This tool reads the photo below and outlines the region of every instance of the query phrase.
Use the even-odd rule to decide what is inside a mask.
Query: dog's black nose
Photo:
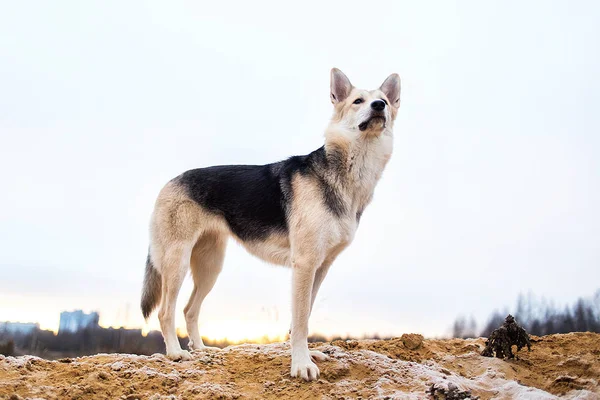
[[[376,111],[382,111],[385,107],[385,102],[382,100],[376,100],[371,103],[371,108]]]

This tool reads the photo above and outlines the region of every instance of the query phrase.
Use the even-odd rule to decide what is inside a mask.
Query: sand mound
[[[277,399],[291,398],[296,399],[422,399],[442,397],[449,387],[454,394],[459,393],[461,398],[469,398],[467,392],[482,399],[552,399],[557,397],[584,399],[600,399],[600,334],[574,333],[533,338],[532,352],[519,352],[518,359],[507,361],[479,356],[485,344],[483,339],[422,340],[416,335],[406,335],[402,338],[382,340],[338,341],[311,345],[332,356],[330,361],[320,362],[321,379],[308,383],[289,377],[290,358],[288,344],[250,345],[232,346],[220,351],[195,352],[195,360],[186,362],[171,362],[162,355],[140,356],[121,354],[102,354],[86,357],[50,361],[31,356],[17,357],[0,357],[0,398],[12,399],[31,398],[56,399]]]

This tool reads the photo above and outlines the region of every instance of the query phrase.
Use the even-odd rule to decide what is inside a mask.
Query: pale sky
[[[351,246],[337,259],[322,287],[310,322],[311,332],[343,335],[421,333],[430,336],[446,334],[457,314],[474,315],[481,323],[495,310],[514,305],[518,293],[531,291],[563,305],[600,287],[600,4],[593,1],[350,2],[244,2],[234,5],[217,2],[0,1],[0,320],[39,321],[44,328],[57,329],[60,310],[99,310],[102,325],[143,326],[139,300],[148,242],[148,224],[155,198],[164,183],[187,169],[220,164],[264,164],[320,148],[332,108],[329,99],[329,70],[340,67],[358,88],[376,89],[392,71],[402,78],[401,106],[395,129],[395,150]],[[290,270],[261,263],[232,241],[228,249],[224,270],[201,311],[201,334],[233,338],[285,335],[290,321]],[[178,307],[181,311],[192,289],[189,278],[182,289]],[[159,327],[155,313],[146,328]]]

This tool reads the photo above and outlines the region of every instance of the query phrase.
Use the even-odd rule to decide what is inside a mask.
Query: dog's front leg
[[[307,341],[308,331],[308,319],[310,314],[312,291],[316,268],[316,263],[294,261],[293,265],[292,280],[292,321],[291,344],[292,355],[291,376],[295,378],[299,376],[308,381],[318,379],[319,375],[319,370],[317,366],[311,359]]]

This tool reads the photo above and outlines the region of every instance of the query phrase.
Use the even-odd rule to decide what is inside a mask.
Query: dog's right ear
[[[349,95],[353,87],[351,83],[345,74],[340,70],[336,68],[332,68],[331,73],[330,94],[332,103],[336,104],[345,100]]]

